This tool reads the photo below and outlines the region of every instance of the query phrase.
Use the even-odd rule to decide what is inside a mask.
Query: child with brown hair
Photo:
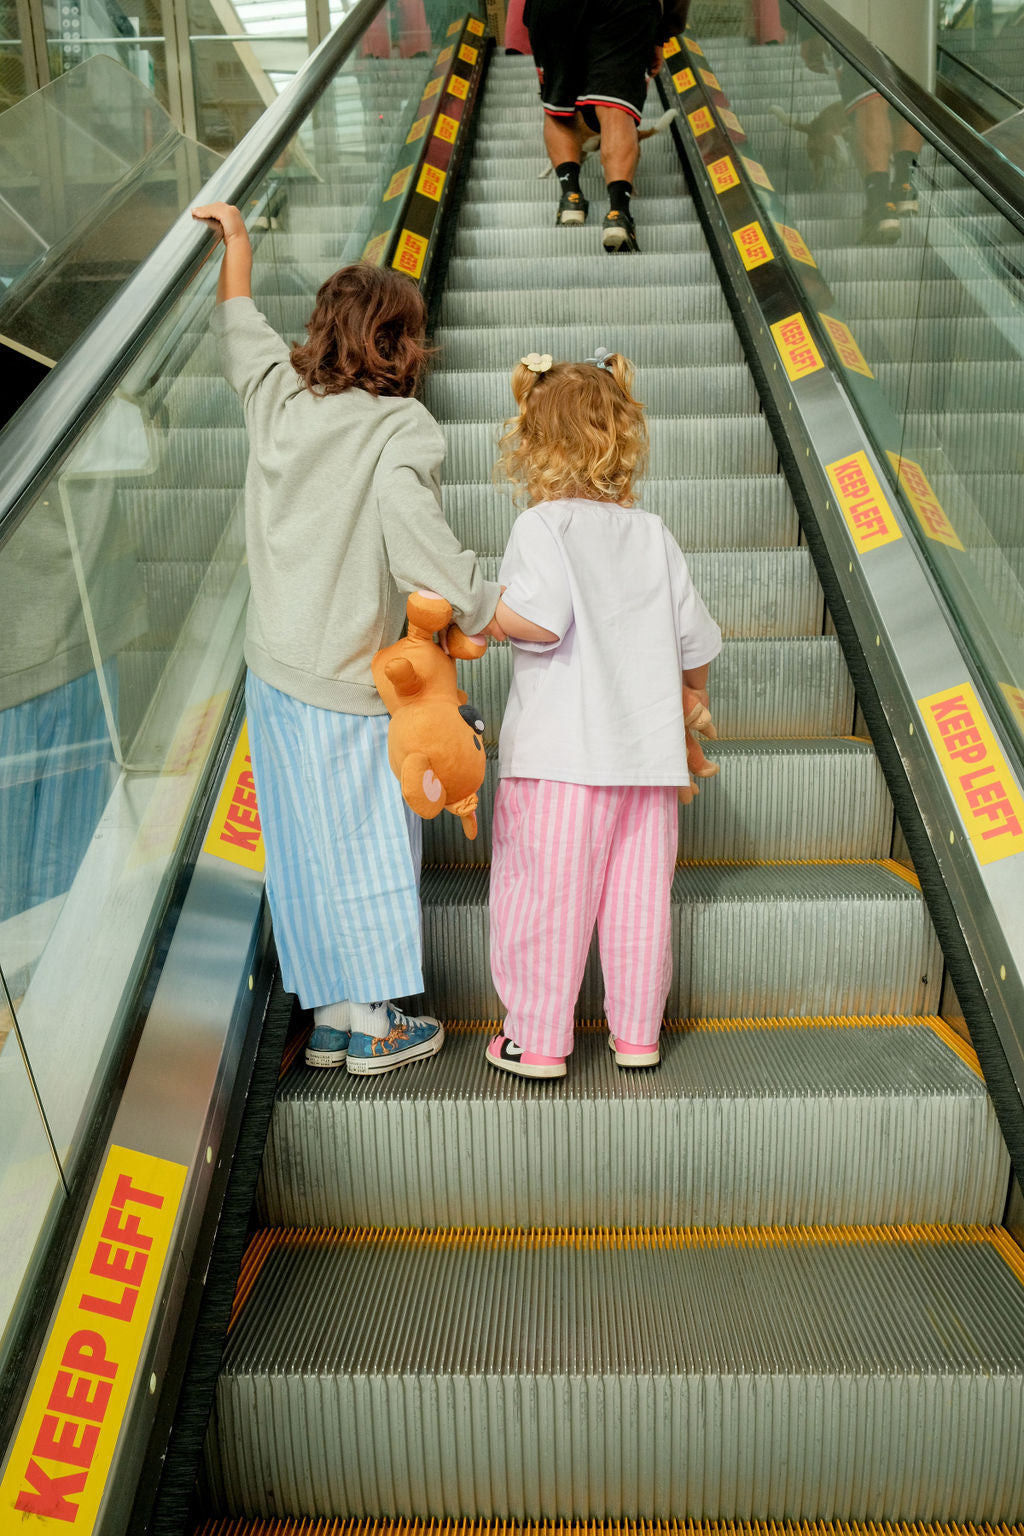
[[[587,363],[553,363],[550,355],[524,357],[511,378],[518,411],[502,438],[501,468],[531,501],[514,525],[498,577],[503,589],[495,618],[515,647],[514,674],[500,737],[490,893],[492,973],[507,1010],[503,1031],[487,1047],[487,1059],[498,1068],[533,1079],[563,1077],[572,1047],[574,1010],[595,923],[599,938],[611,1048],[620,1068],[651,1066],[659,1061],[659,1036],[672,973],[670,899],[677,849],[677,790],[689,784],[681,685],[699,691],[705,703],[709,663],[721,648],[721,634],[693,586],[682,551],[659,518],[636,507],[634,484],[646,465],[648,442],[643,407],[633,396],[633,368],[622,356],[600,349]]]
[[[483,630],[493,618],[499,588],[484,580],[474,553],[462,549],[442,516],[438,477],[446,445],[438,426],[414,393],[427,358],[424,301],[414,282],[397,272],[360,263],[338,271],[320,287],[304,344],[289,348],[252,304],[250,243],[240,211],[219,202],[193,211],[223,237],[225,247],[213,324],[226,376],[241,398],[251,444],[244,493],[250,587],[245,648],[249,742],[266,850],[267,889],[284,984],[315,1017],[306,1063],[364,1074],[384,1072],[438,1051],[444,1031],[434,1018],[405,1016],[391,1000],[423,990],[418,883],[420,822],[406,812],[387,754],[388,717],[371,675],[372,656],[401,635],[407,591],[426,585],[446,598],[468,634]]]

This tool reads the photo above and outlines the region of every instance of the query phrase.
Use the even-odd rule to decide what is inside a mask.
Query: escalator
[[[495,1074],[482,1055],[502,1011],[488,970],[487,883],[497,735],[512,664],[506,644],[463,668],[462,682],[486,720],[489,764],[475,843],[447,815],[425,824],[422,888],[427,996],[449,1035],[441,1055],[406,1071],[363,1080],[302,1065],[307,1018],[294,1011],[199,1476],[204,1536],[323,1536],[350,1521],[778,1521],[1008,1523],[1024,1520],[1024,1254],[1003,1222],[1011,1183],[1015,1079],[981,1024],[971,1044],[950,985],[949,954],[971,946],[945,925],[945,961],[903,830],[926,877],[929,807],[907,809],[920,764],[894,755],[885,727],[882,622],[869,668],[850,638],[867,607],[829,574],[796,419],[780,422],[779,395],[714,235],[716,197],[699,194],[700,143],[663,134],[645,142],[636,189],[641,254],[610,261],[599,248],[600,173],[595,159],[582,175],[594,212],[586,229],[555,229],[530,60],[491,57],[433,304],[436,359],[424,394],[448,441],[443,492],[448,521],[494,575],[517,509],[490,478],[513,363],[529,350],[578,359],[603,344],[633,359],[653,447],[641,504],[665,518],[726,641],[710,681],[722,772],[680,816],[680,859],[673,887],[674,974],[660,1069],[621,1075],[607,1050],[600,968],[592,953],[580,997],[576,1043],[565,1082],[539,1085]],[[926,460],[949,506],[955,482],[972,494],[977,516],[959,550],[989,582],[1000,656],[1020,635],[1013,586],[1022,545],[1004,494],[1016,460],[1010,404],[1023,366],[1010,328],[961,303],[947,246],[1000,240],[978,198],[952,189],[942,219],[907,222],[899,248],[858,249],[851,186],[823,192],[802,184],[798,141],[769,110],[796,52],[699,36],[744,128],[743,152],[778,189],[868,362],[871,388],[896,401],[906,451],[941,427],[947,457]],[[148,603],[178,608],[131,647],[128,702],[143,722],[197,601],[231,584],[245,433],[205,332],[207,291],[180,314],[155,393],[164,439],[158,467],[118,490],[145,537]],[[300,139],[317,174],[270,174],[257,193],[256,299],[287,337],[298,336],[317,280],[372,241],[431,61],[351,63]],[[793,85],[801,117],[828,104],[814,79]],[[957,362],[955,379],[920,367],[932,355]],[[937,208],[945,172],[938,166],[928,188]],[[1011,940],[994,957],[1014,974]],[[941,568],[927,589],[953,592]]]

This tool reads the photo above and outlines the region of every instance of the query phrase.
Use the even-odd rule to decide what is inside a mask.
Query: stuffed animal
[[[408,806],[423,819],[433,819],[445,808],[460,818],[467,839],[477,837],[477,793],[484,779],[486,763],[483,741],[484,723],[456,682],[456,659],[478,659],[486,651],[487,638],[466,636],[452,621],[452,606],[436,593],[419,591],[407,598],[407,636],[377,653],[372,660],[373,680],[391,716],[388,740],[389,760]],[[436,633],[446,631],[447,654],[433,638]]]
[[[695,781],[701,778],[709,778],[718,774],[720,765],[707,759],[697,738],[697,732],[709,739],[717,739],[717,735],[707,703],[701,693],[684,685],[682,689],[687,761],[691,783],[680,787],[678,792],[680,803],[689,804],[699,791],[699,787]]]

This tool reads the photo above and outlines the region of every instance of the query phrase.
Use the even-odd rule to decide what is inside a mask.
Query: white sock
[[[315,1026],[329,1028],[344,1032],[350,1030],[350,1005],[346,1000],[328,1005],[317,1007],[313,1009]]]
[[[388,1015],[388,1005],[386,1001],[372,1004],[364,1003],[349,1003],[350,1028],[355,1032],[365,1034],[378,1039],[383,1039],[389,1034],[391,1026]]]

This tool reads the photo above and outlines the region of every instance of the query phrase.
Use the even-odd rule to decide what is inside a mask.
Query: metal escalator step
[[[460,228],[533,227],[538,223],[538,204],[529,194],[517,200],[507,196],[496,198],[493,194],[487,200],[466,201],[459,209]],[[637,216],[641,237],[643,225],[676,224],[696,216],[691,212],[687,215],[688,199],[682,182],[679,196],[646,197],[639,199]],[[591,225],[581,230],[562,230],[563,235],[577,235],[583,242],[587,237],[600,238]],[[554,225],[554,198],[550,210],[550,227]]]
[[[700,357],[703,367],[742,362],[742,347],[731,320],[725,315],[700,323],[674,318],[657,325],[615,319],[611,324],[605,316],[589,322],[567,323],[559,319],[543,325],[530,316],[528,340],[532,348],[541,348],[560,360],[587,357],[595,345],[613,345],[638,366],[678,367],[679,358]],[[489,323],[482,328],[452,324],[439,326],[432,338],[440,350],[440,362],[446,369],[504,369],[508,375],[525,350],[523,325]],[[679,316],[679,308],[671,310],[673,317]]]
[[[491,1516],[513,1519],[715,1518],[1016,1520],[1024,1508],[1024,1460],[1018,1454],[1024,1395],[1024,1295],[1018,1250],[999,1228],[893,1227],[528,1233],[369,1231],[272,1234],[226,1350],[211,1427],[207,1470],[218,1508],[256,1514]],[[510,1147],[505,1177],[520,1177],[521,1155]]]
[[[727,639],[714,665],[713,681],[716,725],[722,738],[783,737],[822,737],[848,734],[853,723],[854,693],[836,637],[823,635],[810,637]],[[496,740],[508,693],[512,664],[510,645],[494,643],[479,661],[458,664],[459,686],[465,689],[485,720],[486,741]]]
[[[837,1536],[832,1523],[801,1520],[799,1527],[788,1521],[730,1521],[727,1528],[715,1520],[677,1522],[645,1520],[641,1522],[619,1521],[558,1522],[557,1527],[541,1522],[536,1527],[536,1536]],[[311,1527],[308,1521],[276,1517],[252,1520],[209,1519],[196,1529],[195,1536],[367,1536],[364,1522],[344,1517],[323,1519]],[[908,1522],[901,1523],[901,1536],[1024,1536],[1024,1525],[994,1527],[984,1523],[966,1525]],[[510,1536],[505,1523],[463,1519],[430,1522],[430,1536]],[[375,1536],[428,1536],[421,1521],[377,1518],[373,1524]],[[883,1528],[866,1522],[847,1521],[843,1523],[843,1536],[887,1536]]]
[[[942,960],[919,890],[886,864],[837,861],[833,863],[742,865],[725,863],[681,866],[673,882],[674,973],[666,1011],[675,1018],[863,1013],[920,1013],[937,1009],[941,984]],[[422,883],[426,988],[435,1012],[442,1018],[498,1018],[503,1011],[489,975],[488,869],[468,867],[425,868]],[[600,1017],[604,1010],[602,983],[595,944],[588,960],[577,1007],[579,1017]]]
[[[507,262],[518,260],[543,261],[567,254],[566,237],[573,232],[535,219],[531,227],[482,228],[458,227],[454,238],[453,255],[454,259],[503,259]],[[697,222],[681,222],[672,225],[664,224],[648,225],[644,232],[644,254],[665,254],[706,250],[703,232]],[[573,256],[577,250],[574,243],[567,253]]]
[[[474,205],[491,208],[497,196],[504,202],[520,203],[532,207],[534,222],[540,214],[552,223],[558,198],[549,181],[539,179],[532,169],[498,181],[469,175],[466,182],[462,212]],[[675,200],[678,206],[675,223],[685,219],[686,184],[680,166],[640,168],[637,174],[636,192],[631,204],[639,231],[646,216],[648,201]],[[588,227],[593,237],[606,208],[600,206],[604,196],[598,183],[588,188],[585,172],[580,182],[586,196],[593,194],[594,209]],[[587,229],[571,231],[583,238]]]
[[[519,325],[522,337],[524,324],[533,329],[547,325],[597,325],[605,335],[610,326],[608,294],[602,289],[550,288],[481,293],[462,290],[446,292],[441,302],[440,323],[444,326],[484,327]],[[623,257],[620,261],[622,287],[614,296],[615,326],[657,323],[663,315],[685,314],[689,324],[722,321],[729,315],[723,291],[710,284],[682,288],[653,286],[644,281],[645,260]],[[610,264],[615,258],[601,257]]]
[[[960,361],[955,369],[941,370],[915,368],[910,376],[905,365],[882,363],[875,367],[875,376],[890,401],[898,401],[912,413],[926,412],[930,415],[947,412],[988,414],[1012,400],[1024,398],[1024,362],[987,360],[971,362]],[[946,430],[943,422],[938,424],[941,431]]]
[[[964,303],[963,286],[951,279],[920,284],[912,278],[875,282],[840,280],[830,281],[829,285],[835,295],[837,312],[853,322],[868,316],[877,324],[881,320],[893,319],[907,323],[907,316],[915,316],[915,323],[955,315]]]
[[[713,477],[720,473],[769,475],[777,469],[777,451],[766,420],[760,415],[710,418],[663,419],[652,434],[648,472],[652,478]],[[445,473],[456,481],[488,481],[496,460],[501,417],[496,422],[447,422],[445,429],[446,446]]]
[[[949,461],[967,473],[985,469],[996,473],[1019,472],[1024,464],[1024,434],[1019,410],[1000,409],[1011,402],[994,398],[988,410],[981,416],[947,408],[939,417],[922,414],[911,408],[906,418],[912,441],[927,441],[929,437],[936,438],[942,443]]]
[[[721,773],[704,787],[679,819],[679,856],[692,861],[733,860],[885,859],[891,845],[893,814],[883,775],[872,745],[866,740],[827,738],[797,741],[723,741],[706,744],[708,757],[720,764]],[[423,856],[426,864],[486,864],[490,862],[492,810],[497,778],[497,747],[489,746],[487,775],[479,794],[477,839],[468,842],[456,817],[445,813],[423,824]]]
[[[204,491],[200,496],[186,486],[157,490],[122,485],[116,492],[117,514],[129,529],[132,545],[141,560],[184,558],[210,563],[215,556],[226,530],[234,521],[240,545],[243,535],[240,488]]]
[[[643,487],[642,503],[645,509],[659,514],[684,549],[774,547],[796,545],[799,533],[798,519],[785,481],[778,475],[734,477],[724,475],[712,480],[648,480]],[[462,542],[481,553],[503,553],[517,510],[508,491],[487,483],[454,483],[443,486],[443,500],[448,520]]]
[[[448,1025],[444,1051],[421,1069],[367,1080],[293,1064],[277,1093],[262,1171],[259,1219],[273,1226],[547,1227],[762,1226],[999,1222],[1009,1175],[1008,1158],[980,1073],[948,1045],[948,1026],[905,1018],[777,1021],[735,1020],[669,1024],[662,1035],[662,1062],[657,1072],[627,1074],[615,1067],[604,1022],[578,1027],[567,1077],[542,1087],[495,1072],[484,1060],[485,1045],[499,1024]],[[510,1147],[518,1147],[517,1178],[508,1178]]]
[[[544,283],[552,287],[620,288],[639,283],[657,285],[663,289],[674,283],[689,288],[715,281],[710,255],[706,251],[657,255],[644,253],[629,260],[627,274],[624,263],[610,260],[595,241],[594,247],[584,252],[564,250],[565,261],[550,260],[541,268]],[[445,292],[452,295],[470,290],[483,294],[535,290],[538,282],[538,266],[533,262],[510,263],[507,257],[454,259],[449,263]],[[577,231],[554,231],[574,239]]]
[[[739,362],[730,365],[666,368],[649,367],[638,370],[634,393],[642,400],[648,417],[755,415],[759,412],[759,400],[753,379],[745,365]],[[424,402],[439,422],[499,422],[515,410],[509,379],[511,368],[485,371],[446,369],[443,352],[435,363],[424,392]]]

